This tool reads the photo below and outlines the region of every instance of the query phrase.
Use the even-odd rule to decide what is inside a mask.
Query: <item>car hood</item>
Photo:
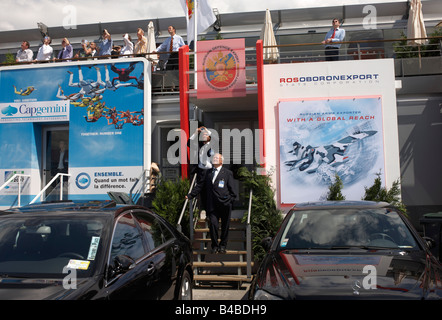
[[[433,257],[417,252],[413,253],[398,250],[394,251],[372,251],[354,253],[329,251],[316,253],[296,251],[288,251],[274,252],[268,255],[261,266],[256,279],[256,288],[267,292],[276,297],[287,299],[407,299],[438,298],[441,293],[440,270]]]
[[[0,300],[43,300],[47,299],[51,300],[70,299],[74,299],[86,291],[84,290],[90,287],[92,283],[91,279],[79,279],[76,283],[76,287],[72,288],[64,288],[62,280],[54,279],[21,279],[9,277],[7,278],[0,278]],[[66,287],[72,284],[65,284]]]

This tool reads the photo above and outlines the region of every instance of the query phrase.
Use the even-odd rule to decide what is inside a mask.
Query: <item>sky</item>
[[[132,0],[128,1],[120,0],[0,0],[0,31],[5,31],[37,28],[37,22],[42,22],[49,27],[62,26],[70,20],[71,24],[87,24],[91,23],[161,18],[185,16],[180,2],[185,0]],[[339,6],[344,4],[367,3],[367,1],[359,0],[207,0],[209,5],[213,8],[217,8],[220,14],[226,13],[273,10],[312,7],[318,7],[332,5]],[[386,2],[385,0],[371,0],[370,3],[377,3]],[[406,0],[390,0],[387,2],[403,2]]]

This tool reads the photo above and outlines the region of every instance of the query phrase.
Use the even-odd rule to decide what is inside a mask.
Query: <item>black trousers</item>
[[[325,48],[325,51],[326,61],[338,61],[339,59],[339,49],[337,48]]]
[[[211,239],[211,243],[212,249],[218,247],[226,247],[228,239],[229,228],[230,224],[231,210],[231,205],[225,206],[221,204],[218,204],[215,210],[208,212],[208,216],[210,224],[209,225],[209,230]],[[221,234],[218,233],[219,227],[219,220],[221,220]],[[218,244],[218,239],[221,241]]]

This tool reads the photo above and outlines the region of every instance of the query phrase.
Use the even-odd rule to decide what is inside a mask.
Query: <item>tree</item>
[[[327,195],[327,200],[332,201],[336,201],[345,200],[345,196],[342,193],[343,183],[341,179],[338,174],[335,174],[335,182],[330,185],[329,187],[329,191]]]
[[[152,202],[152,206],[155,212],[164,218],[173,225],[176,226],[183,207],[185,202],[185,196],[189,193],[190,183],[188,179],[178,179],[177,181],[173,180],[161,180],[156,188],[155,196]],[[189,236],[189,216],[187,208],[181,223],[183,233]]]
[[[275,236],[282,222],[283,218],[280,210],[277,209],[274,190],[271,185],[271,178],[269,172],[265,175],[261,175],[256,172],[256,170],[250,171],[245,167],[240,167],[237,172],[239,179],[242,180],[245,188],[245,198],[248,204],[250,197],[250,189],[253,189],[251,215],[252,247],[255,261],[261,261],[264,257],[266,253],[261,244],[264,238]],[[247,221],[247,211],[243,218],[243,222]]]
[[[365,187],[365,194],[362,200],[373,201],[379,202],[382,201],[389,203],[395,206],[400,209],[406,214],[406,207],[403,203],[400,197],[401,192],[399,179],[394,181],[391,188],[389,190],[385,187],[382,187],[381,173],[380,172],[375,175],[377,176],[374,181],[374,184],[370,187]]]

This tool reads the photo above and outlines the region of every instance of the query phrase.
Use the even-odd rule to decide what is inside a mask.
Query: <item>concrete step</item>
[[[245,227],[229,227],[229,231],[245,231]],[[195,233],[200,232],[206,232],[206,233],[210,231],[209,228],[195,228],[194,231]]]
[[[247,251],[243,250],[226,250],[226,253],[224,254],[233,255],[243,255],[247,254]],[[199,254],[204,255],[215,254],[210,252],[212,251],[208,249],[209,250],[195,250],[194,249],[193,254]],[[217,255],[220,255],[218,252]]]
[[[211,239],[209,238],[194,238],[194,242],[199,242],[197,243],[206,242],[211,242]],[[228,242],[244,242],[246,241],[246,237],[240,239],[236,238],[232,239],[230,238],[229,237]],[[221,239],[218,239],[218,243],[220,240]]]
[[[205,262],[201,262],[195,261],[197,262],[193,262],[193,267],[196,268],[204,268],[223,267],[247,267],[247,262],[233,261],[219,261]],[[251,264],[253,268],[254,263],[252,261]]]
[[[194,275],[194,280],[197,281],[205,281],[226,282],[237,281],[240,282],[251,282],[252,278],[248,278],[247,275],[230,275],[210,274],[206,274],[202,275]]]

